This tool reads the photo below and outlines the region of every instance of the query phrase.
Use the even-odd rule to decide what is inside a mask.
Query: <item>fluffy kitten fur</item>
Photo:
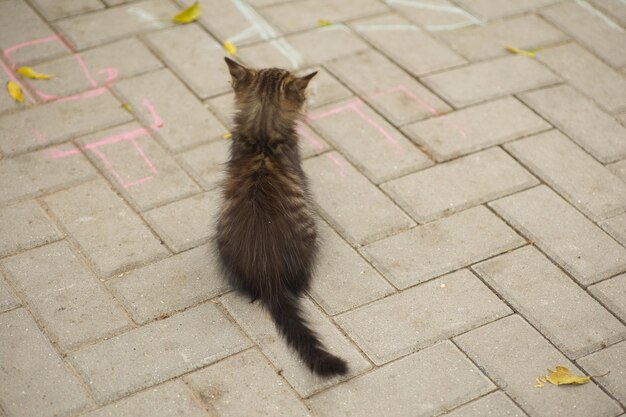
[[[301,166],[296,127],[305,99],[305,90],[315,72],[304,77],[297,77],[284,70],[275,68],[252,70],[226,58],[232,80],[237,110],[225,180],[223,184],[224,204],[219,216],[216,239],[219,256],[228,278],[235,287],[253,300],[259,298],[268,309],[279,331],[312,371],[320,375],[329,376],[346,373],[348,369],[345,361],[329,353],[304,318],[298,304],[300,295],[308,289],[317,247],[315,225],[306,178]]]

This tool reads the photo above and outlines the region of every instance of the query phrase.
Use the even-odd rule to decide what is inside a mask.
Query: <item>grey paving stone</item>
[[[493,385],[455,346],[446,341],[401,359],[336,387],[330,389],[312,398],[307,404],[320,416],[352,415],[361,417],[374,416],[398,417],[406,416],[407,410],[411,410],[412,415],[418,417],[432,416],[493,390]],[[461,384],[451,384],[448,378],[450,374],[456,375]],[[441,373],[442,368],[447,372]]]
[[[34,0],[33,3],[34,7],[37,8],[44,17],[49,20],[54,20],[62,18],[85,13],[101,9],[105,7],[103,3],[99,0],[48,0]]]
[[[526,188],[538,184],[537,180],[512,158],[500,148],[496,147],[423,170],[388,182],[382,185],[382,189],[386,192],[419,223],[425,223]]]
[[[431,165],[432,161],[391,124],[386,121],[359,99],[351,99],[323,107],[309,114],[308,118],[313,128],[345,156],[355,166],[375,183],[380,183]]]
[[[591,375],[600,375],[607,374],[607,375],[593,379],[598,383],[603,386],[617,399],[622,403],[626,403],[626,386],[623,382],[626,377],[626,341],[606,348],[602,350],[581,358],[577,361],[578,365],[585,369],[585,371]]]
[[[207,365],[246,348],[250,345],[249,341],[228,319],[215,305],[209,302],[166,319],[154,322],[126,333],[80,350],[71,354],[71,361],[90,386],[98,402],[103,403],[117,399],[134,392]]]
[[[306,158],[320,154],[331,149],[325,140],[306,123],[300,123],[297,128],[297,132],[299,136],[299,145],[301,154],[301,158]]]
[[[155,124],[150,110],[153,109],[159,117],[162,127],[155,131],[154,136],[171,151],[176,153],[201,143],[221,138],[227,129],[204,106],[169,70],[164,69],[118,83],[115,88],[125,102],[130,103],[134,112],[146,127]],[[155,85],[160,87],[155,89]],[[146,107],[147,103],[151,107]]]
[[[553,84],[559,81],[558,77],[535,60],[522,56],[507,56],[431,75],[422,78],[423,82],[438,94],[456,107],[462,107],[472,104]]]
[[[144,391],[83,415],[83,417],[122,417],[126,416],[139,417],[206,417],[206,411],[197,402],[193,397],[189,390],[182,381],[172,381]]]
[[[21,303],[10,288],[7,282],[2,278],[2,274],[0,272],[0,313],[10,310],[21,305]]]
[[[319,249],[314,276],[309,294],[324,310],[328,315],[334,315],[390,294],[394,291],[393,287],[386,282],[375,269],[374,269],[330,227],[324,221],[318,221],[318,231]]]
[[[611,170],[611,171],[625,182],[626,182],[626,159],[606,166]]]
[[[57,22],[57,26],[65,35],[68,40],[79,50],[116,40],[143,32],[164,28],[172,24],[170,19],[180,11],[170,2],[165,2],[157,0],[142,0],[127,6],[115,7],[62,20]],[[110,29],[115,26],[115,30]]]
[[[85,153],[109,181],[128,202],[139,211],[148,210],[156,206],[174,201],[199,192],[200,188],[195,183],[166,151],[159,144],[152,136],[152,131],[134,122],[119,126],[80,138],[78,142]]]
[[[225,171],[225,164],[228,160],[229,156],[230,142],[231,139],[222,139],[202,145],[193,149],[180,154],[178,158],[182,165],[186,166],[191,174],[206,190],[211,190],[219,186],[224,179]]]
[[[176,74],[187,84],[194,93],[202,99],[230,91],[230,77],[226,64],[224,63],[222,46],[198,26],[194,24],[190,24],[161,31],[143,36],[153,50],[166,64]]]
[[[553,191],[543,185],[490,203],[493,208],[511,224],[574,277],[580,283],[586,286],[626,270],[626,249],[620,245],[566,202]]]
[[[288,387],[259,351],[255,350],[250,350],[233,356],[201,370],[195,372],[185,377],[188,384],[198,393],[203,402],[213,414],[225,417],[234,416],[281,416],[288,417],[311,416],[306,407]]]
[[[626,184],[558,131],[551,131],[513,142],[504,147],[524,164],[536,175],[565,197],[570,203],[594,220],[601,220],[617,215],[626,211]]]
[[[399,125],[433,116],[450,110],[449,106],[378,52],[370,50],[332,61],[326,65],[332,73],[353,90],[365,101],[393,123]]]
[[[564,45],[548,48],[538,53],[538,59],[574,87],[595,101],[604,109],[610,112],[622,111],[626,109],[626,80],[623,76],[577,44],[570,43]]]
[[[437,161],[443,161],[491,146],[500,144],[527,135],[549,129],[550,125],[513,97],[507,97],[470,107],[405,126],[402,131]]]
[[[533,11],[545,6],[558,2],[560,0],[526,0],[522,2],[514,1],[488,0],[458,0],[458,4],[471,13],[478,17],[489,20]]]
[[[329,319],[318,310],[308,298],[303,298],[300,304],[305,316],[310,324],[314,328],[329,351],[345,359],[349,365],[349,374],[344,377],[322,378],[310,372],[294,351],[289,347],[277,331],[274,324],[269,315],[258,302],[252,303],[236,293],[232,292],[221,297],[221,301],[231,315],[244,330],[259,346],[265,355],[278,369],[282,370],[281,374],[291,385],[300,396],[307,397],[338,382],[342,379],[346,379],[363,372],[371,367],[369,363],[338,329],[331,323]]]
[[[528,105],[566,134],[579,145],[603,163],[613,162],[626,157],[626,143],[623,139],[626,135],[626,128],[613,118],[600,109],[595,103],[567,85],[563,85],[550,88],[539,90],[524,94],[520,98]]]
[[[368,243],[407,229],[416,224],[407,216],[387,197],[354,168],[339,154],[335,152],[330,152],[304,161],[303,166],[309,177],[314,198],[323,217],[349,242],[354,245]],[[368,209],[363,211],[363,206]]]
[[[446,414],[445,417],[526,417],[527,415],[508,397],[502,391],[498,391],[480,398],[466,405],[464,405]]]
[[[32,61],[52,58],[58,56],[69,54],[69,50],[56,36],[46,23],[22,0],[9,0],[0,2],[0,25],[3,35],[0,39],[0,48],[3,52],[5,58],[20,66]],[[39,43],[29,43],[33,41],[38,40],[46,38],[46,40]]]
[[[621,243],[626,246],[626,213],[625,213],[604,221],[599,225],[617,240]]]
[[[581,374],[580,370],[521,318],[515,314],[455,338],[455,343],[497,384],[504,387],[513,400],[531,415],[538,417],[560,415],[587,417],[613,417],[620,413],[621,407],[593,383],[577,386],[575,390],[552,385],[548,383],[541,389],[533,387],[535,379],[545,374],[547,368],[555,369],[556,364],[569,368],[572,373]]]
[[[393,0],[389,2],[396,11],[422,27],[427,31],[432,32],[446,31],[481,23],[480,20],[470,14],[449,0],[431,0],[427,3],[418,2],[398,1]]]
[[[626,26],[626,8],[621,0],[590,0],[594,7],[608,14],[624,26]]]
[[[626,337],[626,328],[555,265],[534,248],[528,246],[475,265],[472,267],[478,274],[536,328],[570,358],[575,359]]]
[[[398,288],[405,288],[428,280],[522,245],[525,241],[504,223],[483,206],[479,206],[413,229],[366,246],[360,252]]]
[[[0,257],[10,255],[19,251],[27,249],[57,240],[63,237],[61,233],[54,227],[50,219],[47,215],[38,205],[35,201],[26,201],[0,209],[0,236],[4,236],[0,241]]]
[[[33,107],[24,111],[3,115],[0,119],[0,151],[6,155],[21,153],[60,143],[84,134],[95,132],[101,129],[131,120],[132,116],[122,109],[119,102],[110,93],[106,92],[99,96],[83,100],[59,101]]]
[[[511,310],[475,276],[467,270],[462,270],[420,285],[338,316],[337,322],[363,350],[375,364],[380,365],[424,347],[510,314]]]
[[[542,9],[540,13],[544,18],[574,38],[578,42],[593,52],[611,65],[618,68],[626,65],[626,32],[623,28],[587,2],[573,2],[558,4],[552,7]]]
[[[1,262],[7,278],[21,295],[39,321],[51,335],[62,351],[70,351],[86,343],[117,333],[130,325],[129,321],[120,307],[98,282],[96,277],[81,263],[65,241],[61,241],[27,251],[6,259]]]
[[[626,321],[626,308],[623,301],[626,297],[626,274],[623,274],[593,285],[588,288],[589,292],[591,293],[611,311],[623,320]]]
[[[221,190],[216,190],[204,193],[157,208],[145,213],[145,218],[157,233],[174,252],[180,252],[207,242],[214,232],[214,227],[218,211],[220,207]]]
[[[569,38],[536,15],[525,15],[519,17],[491,22],[478,26],[474,26],[462,29],[437,33],[438,38],[444,41],[457,52],[471,61],[483,60],[509,54],[505,46],[509,46],[526,50],[547,46],[565,41]]]
[[[136,269],[121,277],[115,277],[107,282],[108,287],[112,289],[116,296],[124,305],[130,313],[135,321],[141,324],[164,315],[168,315],[207,300],[223,293],[229,288],[218,267],[213,247],[208,244],[173,256],[142,268]]]
[[[397,14],[388,14],[355,21],[350,26],[367,40],[414,76],[420,76],[432,72],[439,71],[464,64],[466,60],[442,43],[429,35],[411,22]]]
[[[0,405],[8,417],[29,417],[33,416],[50,417],[73,414],[82,411],[91,401],[78,380],[70,371],[25,309],[21,308],[0,315],[0,327],[2,334],[0,341],[0,379],[8,383],[0,383]]]
[[[82,252],[95,267],[101,277],[107,277],[111,275],[166,256],[168,252],[153,235],[149,229],[131,209],[103,182],[99,180],[75,187],[46,197],[44,201],[81,248]]]
[[[86,158],[72,145],[63,145],[56,148],[38,151],[11,158],[5,158],[0,161],[0,204],[6,204],[18,199],[28,197],[34,197],[95,178],[96,172]]]

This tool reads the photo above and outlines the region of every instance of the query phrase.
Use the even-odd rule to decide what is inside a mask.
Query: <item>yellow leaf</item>
[[[232,43],[229,41],[225,41],[223,44],[223,46],[226,51],[229,55],[233,56],[236,54],[237,50],[236,46]]]
[[[18,73],[23,76],[27,78],[34,79],[48,79],[52,78],[52,75],[51,75],[40,73],[36,71],[29,67],[19,67],[17,70]]]
[[[318,21],[318,25],[321,27],[329,26],[332,25],[332,22],[328,20],[321,18]]]
[[[198,2],[194,2],[194,3],[184,10],[178,14],[174,16],[172,20],[177,23],[184,24],[193,22],[197,20],[200,16],[200,6]]]
[[[545,379],[540,377],[537,377],[535,383],[534,387],[537,388],[543,388],[545,385]]]
[[[132,108],[128,103],[124,103],[120,106],[123,108],[128,112],[132,114],[133,113]]]
[[[230,139],[232,137],[232,133],[225,133],[223,136],[224,139]]]
[[[10,96],[16,101],[20,103],[22,103],[24,99],[21,87],[19,84],[11,80],[10,79],[7,83],[7,89],[9,93]]]
[[[532,51],[525,50],[516,48],[511,46],[506,46],[506,50],[510,52],[511,53],[526,56],[531,58],[535,58],[536,54]]]
[[[554,385],[573,384],[583,384],[588,383],[591,377],[588,376],[584,377],[577,376],[569,373],[569,369],[562,366],[556,365],[556,371],[548,370],[548,374],[546,377],[547,381],[548,381]]]

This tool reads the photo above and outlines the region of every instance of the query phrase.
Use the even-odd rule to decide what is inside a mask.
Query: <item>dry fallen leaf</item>
[[[224,139],[230,139],[232,137],[232,133],[225,133],[223,136]]]
[[[34,79],[38,79],[40,80],[45,79],[49,79],[53,77],[52,75],[40,73],[29,67],[20,67],[17,69],[17,73],[27,78]]]
[[[10,79],[7,83],[7,90],[10,96],[16,101],[22,104],[24,99],[21,87],[18,83],[11,80]]]
[[[535,383],[534,387],[537,388],[542,388],[546,385],[545,384],[546,381],[544,377],[537,377]]]
[[[531,58],[535,58],[536,57],[535,52],[535,50],[525,50],[517,48],[510,46],[506,46],[506,50],[510,52],[511,53],[526,56]]]
[[[318,21],[318,25],[321,27],[329,26],[332,25],[332,22],[326,19],[320,18]]]
[[[232,43],[229,41],[225,41],[223,44],[223,46],[226,51],[229,55],[233,56],[236,54],[237,50],[236,46]]]
[[[129,103],[124,103],[120,106],[123,108],[128,112],[132,114],[133,113],[132,108]]]
[[[546,376],[546,380],[554,385],[573,384],[583,384],[588,383],[591,377],[589,376],[582,377],[575,375],[569,373],[569,369],[565,367],[557,365],[555,371],[548,369],[548,375]]]
[[[197,20],[200,16],[200,6],[198,2],[194,2],[194,3],[184,10],[174,16],[172,20],[177,23],[184,24],[193,22]]]

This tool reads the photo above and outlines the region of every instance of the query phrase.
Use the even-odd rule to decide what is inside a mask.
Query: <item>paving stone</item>
[[[424,83],[449,102],[456,107],[463,107],[472,104],[549,85],[558,82],[560,79],[536,61],[523,56],[508,56],[487,61],[476,63],[469,66],[427,76],[421,79]]]
[[[341,155],[335,152],[331,152],[304,161],[303,166],[309,177],[314,198],[323,217],[350,243],[354,245],[368,243],[408,228],[416,224],[396,206],[380,191],[361,174],[348,163]]]
[[[35,322],[24,309],[20,308],[0,315],[0,326],[3,335],[0,339],[0,379],[8,383],[0,384],[0,405],[8,417],[26,417],[33,416],[50,417],[74,414],[84,409],[90,402],[89,397],[80,383],[67,367],[47,339],[40,331]]]
[[[366,246],[361,250],[365,257],[389,280],[398,288],[406,288],[471,264],[522,245],[524,241],[515,232],[483,206],[479,206],[413,229]]]
[[[428,3],[391,0],[392,1],[388,1],[398,13],[416,23],[429,32],[437,32],[451,30],[481,23],[481,21],[452,2],[448,0],[429,0]]]
[[[63,236],[52,224],[50,219],[35,201],[27,201],[0,209],[0,236],[4,236],[0,243],[0,258],[20,251],[51,242],[62,238]]]
[[[101,9],[105,7],[103,3],[99,0],[48,0],[33,0],[33,6],[38,9],[45,18],[50,20],[54,20],[75,15],[81,14]]]
[[[144,32],[164,28],[171,25],[171,18],[180,11],[172,3],[156,0],[142,0],[126,6],[126,5],[70,18],[57,22],[57,27],[64,33],[66,38],[79,50],[116,40]],[[115,30],[110,29],[115,26]]]
[[[146,35],[144,38],[154,51],[166,64],[176,74],[187,84],[194,93],[202,99],[219,94],[231,91],[230,80],[231,78],[223,58],[223,47],[197,25],[192,24],[173,28]]]
[[[540,18],[535,15],[526,15],[492,22],[483,25],[470,27],[452,31],[445,31],[437,34],[439,38],[464,57],[471,61],[483,60],[509,54],[505,46],[512,46],[520,49],[529,50],[540,47],[544,47],[565,41],[568,37]]]
[[[376,365],[380,365],[424,347],[510,314],[511,310],[475,276],[467,270],[461,270],[456,272],[420,285],[338,316],[337,322],[351,337]]]
[[[84,417],[120,417],[124,416],[143,417],[206,417],[206,412],[195,400],[189,390],[182,381],[172,381],[144,391],[133,396],[125,398],[121,400],[94,411],[84,414]]]
[[[608,14],[617,21],[624,26],[626,26],[626,8],[624,4],[621,0],[589,0],[589,2],[593,4],[593,6],[602,11]]]
[[[586,286],[626,270],[626,249],[616,242],[554,192],[545,186],[540,186],[496,201],[490,204],[498,213],[567,271],[580,283]]]
[[[435,415],[493,390],[493,385],[451,342],[443,342],[368,373],[324,392],[312,398],[307,404],[320,416],[350,415],[366,417],[371,416],[406,416],[407,410],[411,410],[412,416],[423,417]],[[449,375],[455,375],[462,384],[450,384]],[[417,381],[428,381],[428,383],[417,383]]]
[[[20,198],[33,197],[92,179],[95,175],[95,171],[85,157],[72,145],[66,145],[55,148],[34,152],[11,158],[5,158],[0,160],[0,204],[4,204]]]
[[[349,100],[323,107],[314,112],[309,114],[308,119],[314,129],[318,132],[337,149],[343,153],[347,159],[375,183],[380,183],[422,168],[432,165],[432,161],[390,124],[372,110],[359,99],[349,99]]]
[[[229,92],[209,99],[204,102],[205,106],[213,112],[229,131],[233,126],[233,118],[236,111],[234,100],[234,92]]]
[[[151,135],[151,130],[141,127],[138,123],[134,122],[82,137],[78,141],[84,152],[102,173],[133,206],[140,211],[148,210],[156,206],[180,199],[199,192],[200,188],[192,180],[155,140]]]
[[[298,398],[286,385],[283,380],[270,365],[260,352],[256,350],[249,350],[226,359],[220,362],[186,376],[185,380],[194,390],[198,392],[203,402],[214,415],[225,416],[282,416],[287,417],[310,416],[308,410]]]
[[[407,74],[377,52],[367,51],[330,62],[327,66],[338,78],[358,94],[361,98],[396,125],[400,125],[449,111],[450,107]]]
[[[423,148],[438,161],[445,161],[462,155],[506,142],[517,138],[549,129],[550,125],[513,97],[507,97],[474,106],[405,126],[402,130],[406,135]]]
[[[626,246],[626,213],[610,219],[608,219],[601,223],[600,226],[617,240],[621,243]]]
[[[214,233],[215,223],[221,204],[221,190],[215,190],[204,193],[154,209],[145,213],[145,217],[148,223],[154,228],[157,233],[173,251],[177,253],[206,243]]]
[[[508,397],[503,392],[500,391],[486,395],[466,405],[460,407],[444,415],[447,417],[526,417],[527,415]]]
[[[454,338],[455,343],[498,385],[505,387],[512,399],[531,415],[538,417],[560,415],[587,417],[604,416],[615,416],[621,411],[621,407],[592,383],[578,386],[576,390],[570,390],[547,383],[543,389],[534,388],[533,383],[547,368],[554,369],[556,363],[569,368],[572,373],[581,374],[578,368],[519,316],[513,315]]]
[[[265,355],[278,369],[282,370],[281,374],[291,385],[300,396],[307,397],[342,380],[361,373],[371,367],[369,363],[348,340],[313,304],[308,298],[301,299],[300,304],[307,321],[314,328],[324,344],[330,352],[340,356],[349,363],[349,374],[344,377],[323,378],[312,373],[278,333],[272,320],[259,303],[250,303],[248,299],[232,292],[221,297],[222,303],[231,315],[251,338],[257,343]]]
[[[259,13],[266,19],[268,23],[277,28],[282,32],[286,34],[319,27],[318,21],[322,18],[334,23],[338,23],[384,12],[388,10],[382,3],[375,0],[353,0],[338,2],[331,0],[304,0],[297,2],[286,2],[269,6],[259,9]]]
[[[593,285],[588,288],[589,292],[591,293],[610,310],[624,321],[626,321],[626,308],[623,302],[626,296],[626,274],[623,274]]]
[[[474,15],[485,20],[491,20],[503,17],[510,16],[527,12],[531,12],[545,6],[558,2],[560,0],[526,0],[522,2],[516,1],[486,0],[458,0],[457,3]]]
[[[493,288],[536,328],[570,358],[578,358],[602,347],[620,340],[626,337],[626,328],[555,265],[534,248],[528,246],[471,267]]]
[[[124,312],[108,293],[100,285],[97,279],[74,254],[67,243],[62,241],[27,251],[2,261],[6,276],[23,298],[39,321],[51,335],[62,351],[72,350],[88,342],[117,333],[129,325]]]
[[[625,182],[626,182],[626,159],[621,161],[608,165],[607,166],[614,174],[620,178]]]
[[[299,136],[299,143],[301,158],[306,158],[320,154],[330,149],[330,147],[323,138],[307,124],[305,123],[300,123],[297,128],[297,132]]]
[[[80,350],[70,355],[72,362],[90,386],[98,402],[103,403],[117,399],[134,392],[207,365],[248,347],[250,343],[245,337],[214,304],[209,302],[166,319],[154,322],[126,333]]]
[[[134,38],[130,38],[90,49],[80,53],[39,64],[35,67],[40,72],[54,75],[52,79],[42,80],[24,80],[35,89],[40,92],[39,96],[46,101],[52,100],[56,97],[64,97],[89,90],[103,87],[110,88],[112,84],[120,80],[160,68],[162,64],[141,42]],[[114,108],[118,108],[120,103],[110,105]]]
[[[178,152],[204,142],[220,138],[227,130],[182,83],[169,71],[165,69],[118,83],[115,88],[125,102],[129,103],[133,109],[133,113],[137,115],[145,126],[155,125],[152,109],[159,118],[163,127],[155,131],[154,136],[172,152]],[[155,89],[155,85],[162,88]]]
[[[318,237],[320,244],[314,275],[309,293],[316,302],[330,315],[334,315],[390,294],[394,292],[393,287],[386,282],[373,268],[330,227],[324,222],[318,221]]]
[[[626,387],[623,382],[626,377],[626,342],[621,342],[579,359],[577,362],[585,371],[591,375],[597,375],[608,374],[600,378],[593,379],[603,386],[616,398],[622,403],[626,403]]]
[[[419,223],[425,223],[526,188],[538,184],[537,180],[512,158],[500,148],[496,147],[442,164],[383,184],[382,189],[389,195]]]
[[[0,272],[0,313],[10,310],[21,305],[21,303],[10,288],[6,281],[2,278],[2,274]]]
[[[74,138],[78,136],[90,133],[131,120],[132,116],[120,107],[120,104],[110,93],[106,92],[96,97],[88,98],[86,100],[58,101],[30,108],[23,111],[7,114],[0,118],[0,151],[6,155],[11,155],[39,149],[53,144],[57,144]]]
[[[353,96],[352,92],[340,82],[328,71],[321,67],[317,66],[296,71],[297,76],[305,76],[316,70],[317,73],[307,87],[307,105],[306,110],[315,108]]]
[[[103,182],[99,180],[62,191],[45,198],[46,204],[81,248],[83,254],[91,261],[100,276],[105,277],[166,256],[168,252],[159,242],[136,214]]]
[[[4,56],[10,63],[20,66],[33,61],[49,59],[58,56],[69,54],[69,50],[58,38],[44,21],[22,0],[9,0],[0,2],[0,25],[3,35],[0,39],[0,48],[3,52]],[[45,39],[44,41],[36,43],[31,42]]]
[[[108,281],[108,285],[130,313],[135,322],[142,324],[164,315],[168,315],[207,300],[223,293],[229,288],[218,267],[213,247],[205,245],[173,256],[144,267],[135,270],[121,277],[116,277]]]
[[[505,146],[508,151],[529,168],[536,175],[565,197],[569,202],[594,220],[601,220],[623,213],[626,209],[626,185],[611,172],[573,143],[558,131],[551,131],[514,142]]]
[[[586,47],[614,67],[621,67],[626,66],[626,31],[618,24],[614,22],[600,11],[586,2],[560,3],[552,7],[541,9],[541,15],[553,24],[571,36],[582,45]]]
[[[560,46],[546,49],[537,54],[539,60],[555,72],[567,82],[580,91],[595,101],[604,109],[610,112],[616,112],[626,110],[626,79],[620,74],[578,45],[571,43]]]
[[[199,181],[206,190],[211,190],[219,186],[224,178],[225,172],[225,164],[228,160],[229,156],[230,142],[231,139],[221,139],[198,147],[180,154],[179,159],[183,165],[187,167],[196,180]]]
[[[595,103],[567,85],[563,85],[550,88],[539,90],[524,94],[520,98],[527,104],[567,135],[579,145],[603,163],[613,162],[626,156],[626,128],[599,108]]]
[[[357,21],[351,24],[352,28],[368,41],[414,76],[418,76],[464,64],[466,60],[439,41],[433,38],[420,28],[398,14],[387,14]]]

